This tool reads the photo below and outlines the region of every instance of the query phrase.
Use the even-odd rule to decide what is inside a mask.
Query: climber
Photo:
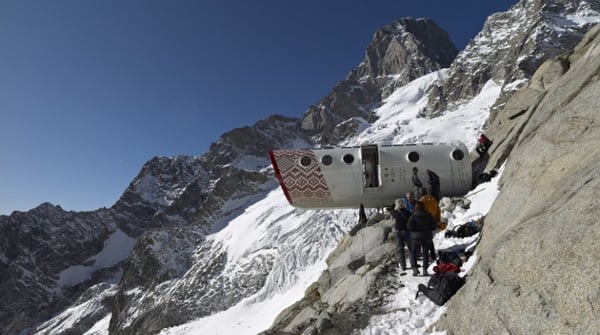
[[[414,198],[414,196],[413,192],[409,191],[401,198],[401,200],[403,203],[403,207],[410,213],[412,213],[414,211],[414,207],[416,203],[417,199]]]
[[[423,185],[421,181],[418,176],[418,168],[413,166],[412,173],[413,171],[412,180],[414,188],[413,190],[415,198],[415,199],[419,199],[422,195],[420,192]]]
[[[408,250],[410,254],[410,242],[411,244],[410,233],[407,227],[407,222],[411,215],[411,214],[405,207],[402,199],[395,199],[395,208],[388,208],[388,210],[391,215],[395,220],[395,225],[396,231],[399,247],[399,260],[402,271],[406,270],[406,256],[405,249],[409,249]]]
[[[365,212],[364,205],[361,203],[359,207],[359,222],[357,222],[361,225],[365,225],[367,222],[367,217]]]
[[[493,143],[493,141],[488,138],[485,134],[481,133],[480,137],[478,141],[479,142],[477,148],[476,146],[476,150],[479,155],[479,156],[483,156],[486,154]]]
[[[435,198],[438,202],[440,199],[440,181],[439,177],[436,173],[429,169],[426,169],[426,173],[428,177],[429,190],[429,194]]]
[[[441,219],[441,212],[438,201],[432,196],[427,188],[424,187],[420,190],[423,195],[418,201],[422,203],[425,210],[435,219],[436,225],[432,232],[434,235],[439,226]],[[436,253],[434,243],[433,245],[433,241],[429,246],[429,256],[432,260],[436,260]]]
[[[407,227],[410,232],[411,241],[410,254],[410,261],[413,272],[413,276],[419,275],[417,260],[417,254],[418,250],[422,250],[423,266],[423,275],[428,276],[427,270],[429,263],[430,248],[432,250],[433,242],[433,232],[436,228],[436,220],[425,210],[422,202],[418,201],[417,200],[414,212],[412,214],[407,223]]]

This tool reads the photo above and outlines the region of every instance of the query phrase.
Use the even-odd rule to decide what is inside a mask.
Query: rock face
[[[123,270],[123,262],[127,257],[128,250],[124,250],[120,259],[113,259],[114,263],[106,264],[95,258],[115,238],[126,244],[126,248],[131,248],[132,242],[143,231],[149,227],[152,215],[158,209],[143,201],[134,206],[126,201],[125,195],[114,207],[120,207],[121,211],[103,208],[93,212],[67,212],[58,206],[45,203],[28,212],[15,212],[9,216],[0,216],[0,291],[4,299],[0,299],[0,329],[7,334],[18,333],[22,330],[50,317],[70,304],[90,286],[109,281]]]
[[[491,15],[486,21],[481,31],[456,58],[449,70],[448,76],[429,92],[429,105],[425,114],[429,117],[433,117],[457,104],[473,97],[480,92],[484,84],[490,79],[500,83],[510,83],[530,78],[534,72],[546,59],[554,57],[573,49],[587,31],[597,22],[600,9],[600,2],[595,0],[522,0],[507,11]],[[513,92],[507,90],[504,96],[499,99],[497,105],[502,105]]]
[[[356,68],[327,95],[315,105],[310,107],[303,117],[302,128],[315,138],[316,142],[323,144],[334,144],[356,134],[358,126],[349,127],[345,122],[355,118],[361,118],[370,122],[375,121],[376,115],[371,111],[396,88],[426,74],[448,67],[456,55],[457,50],[450,40],[448,34],[429,19],[401,19],[376,31],[372,41],[367,48],[365,60]],[[341,124],[345,128],[338,128]]]
[[[452,63],[458,52],[450,40],[448,34],[429,19],[407,19],[399,20],[376,31],[372,41],[367,48],[365,60],[353,72],[358,78],[367,77],[377,78],[391,75],[401,78],[401,83],[405,84],[410,81],[440,68],[446,68]]]
[[[596,79],[600,74],[600,27],[596,26],[573,51],[543,64],[535,73],[531,81],[511,98],[488,129],[496,144],[488,163],[497,166],[508,156],[501,181],[501,193],[488,214],[478,250],[480,259],[466,284],[449,304],[446,315],[436,325],[452,334],[486,333],[491,334],[595,334],[600,327],[597,311],[600,301],[597,285],[600,271],[595,265],[595,256],[600,247],[600,236],[597,219],[600,214],[597,198],[600,193],[600,150],[597,145],[600,140],[600,102],[597,97],[600,85]]]
[[[91,214],[68,213],[58,207],[45,203],[27,213],[17,212],[0,222],[0,297],[0,328],[4,334],[16,334],[27,325],[50,317],[54,308],[63,308],[70,303],[74,294],[81,293],[81,289],[75,285],[68,285],[72,282],[60,276],[61,271],[73,264],[85,264],[89,258],[101,250],[105,239],[116,230],[116,223],[104,209]]]

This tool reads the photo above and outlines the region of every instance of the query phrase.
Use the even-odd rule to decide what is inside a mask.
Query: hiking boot
[[[427,272],[426,268],[423,273],[423,276],[429,276],[431,275]]]
[[[415,268],[413,270],[413,276],[418,276],[419,275],[419,271]]]

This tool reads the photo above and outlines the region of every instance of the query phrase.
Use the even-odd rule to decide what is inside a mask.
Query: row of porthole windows
[[[459,161],[464,159],[465,155],[463,151],[459,149],[455,149],[451,154],[453,159]],[[406,156],[409,161],[414,163],[419,161],[420,157],[419,152],[412,151]],[[331,155],[324,155],[321,159],[321,163],[325,166],[329,166],[333,163],[333,159]],[[353,163],[355,159],[354,155],[350,154],[345,154],[342,159],[343,162],[349,165]],[[300,160],[300,164],[306,167],[310,165],[312,161],[311,157],[307,156],[303,156]]]

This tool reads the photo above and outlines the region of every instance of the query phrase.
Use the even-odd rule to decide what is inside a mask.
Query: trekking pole
[[[482,188],[482,189],[476,192],[470,194],[464,197],[467,198],[480,192],[486,189],[487,188]]]

